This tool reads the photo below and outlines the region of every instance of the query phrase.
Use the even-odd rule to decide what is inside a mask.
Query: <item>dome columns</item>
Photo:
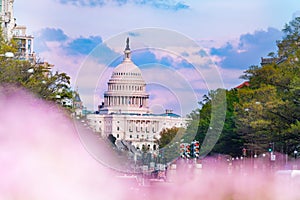
[[[105,107],[120,106],[125,106],[140,107],[147,107],[148,105],[148,101],[149,97],[147,96],[110,96],[105,96],[104,99],[104,105]]]

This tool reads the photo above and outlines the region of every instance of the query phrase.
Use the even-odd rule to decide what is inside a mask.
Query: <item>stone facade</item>
[[[13,6],[14,0],[0,0],[0,12],[1,26],[5,39],[8,40],[12,39],[13,35],[13,29],[15,28],[16,24],[13,12]]]
[[[26,34],[26,26],[16,26],[13,30],[13,38],[16,42],[18,46],[18,52],[16,53],[16,57],[20,60],[27,60],[33,63],[37,62],[36,61],[36,56],[34,52],[33,47],[34,37]]]
[[[14,10],[13,8],[14,0],[0,0],[0,22],[2,31],[4,38],[7,41],[11,41],[9,40],[14,39],[17,44],[18,52],[15,53],[15,58],[21,60],[27,60],[33,63],[37,62],[36,61],[36,57],[33,48],[34,37],[26,34],[26,26],[22,26],[16,25],[16,20],[14,17]]]

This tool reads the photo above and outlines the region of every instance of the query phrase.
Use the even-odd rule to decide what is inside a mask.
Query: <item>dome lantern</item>
[[[130,60],[130,56],[131,52],[129,45],[129,37],[127,37],[126,43],[126,47],[124,51],[124,60]]]

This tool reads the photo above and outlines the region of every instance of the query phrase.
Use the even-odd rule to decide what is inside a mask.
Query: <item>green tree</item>
[[[233,156],[240,155],[242,150],[243,142],[240,135],[238,135],[236,131],[234,105],[238,100],[237,91],[234,89],[226,91],[220,89],[218,90],[209,92],[208,95],[203,95],[203,100],[199,103],[201,108],[195,110],[188,116],[193,120],[191,120],[187,129],[187,133],[196,133],[195,140],[196,140],[203,144],[205,138],[210,134],[214,137],[214,131],[211,125],[211,120],[216,121],[215,123],[220,123],[219,121],[224,119],[218,119],[218,112],[214,118],[212,115],[212,102],[217,99],[218,92],[222,91],[226,92],[226,103],[227,101],[226,113],[224,124],[222,127],[221,134],[217,142],[210,153],[216,153],[232,155]],[[218,103],[214,105],[218,107]]]
[[[156,141],[159,146],[159,151],[158,158],[162,161],[166,163],[171,162],[176,159],[180,156],[180,143],[185,142],[186,142],[185,137],[187,134],[185,129],[183,128],[172,127],[172,128],[163,129],[160,133],[160,138]]]
[[[70,77],[65,73],[52,72],[50,66],[44,63],[32,63],[28,61],[20,60],[16,58],[7,58],[3,55],[7,52],[17,52],[16,47],[13,41],[9,42],[5,41],[2,35],[0,33],[0,54],[3,56],[0,56],[0,85],[3,86],[10,85],[8,86],[20,87],[24,88],[36,95],[37,97],[42,98],[49,101],[55,101],[61,103],[66,99],[73,99],[73,92],[70,87]]]
[[[275,150],[284,152],[291,153],[300,142],[297,136],[297,129],[300,118],[299,109],[300,83],[299,79],[300,69],[300,50],[299,46],[300,36],[300,18],[296,18],[284,27],[283,31],[285,34],[283,40],[277,42],[278,48],[278,62],[271,63],[260,67],[256,66],[251,66],[245,73],[243,77],[249,81],[250,87],[238,90],[240,102],[236,106],[238,132],[242,134],[247,146],[258,152],[266,151],[269,142],[275,143]]]
[[[256,89],[245,88],[238,91],[239,93],[240,104],[236,104],[236,113],[237,117],[236,122],[239,135],[240,133],[245,141],[245,146],[253,152],[259,153],[264,152],[267,148],[270,142],[274,142],[275,133],[280,133],[280,129],[282,129],[284,125],[280,118],[274,111],[284,103],[277,97],[277,92],[276,87],[269,85],[265,85],[261,87]]]
[[[158,144],[160,148],[164,148],[166,146],[171,143],[171,142],[175,137],[179,130],[179,128],[175,127],[171,127],[173,128],[167,128],[163,129],[160,133],[160,137],[157,141],[157,145]]]

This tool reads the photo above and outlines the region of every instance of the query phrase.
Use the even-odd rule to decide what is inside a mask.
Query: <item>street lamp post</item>
[[[14,53],[10,52],[5,52],[4,54],[0,54],[1,57],[11,58],[14,57]]]

